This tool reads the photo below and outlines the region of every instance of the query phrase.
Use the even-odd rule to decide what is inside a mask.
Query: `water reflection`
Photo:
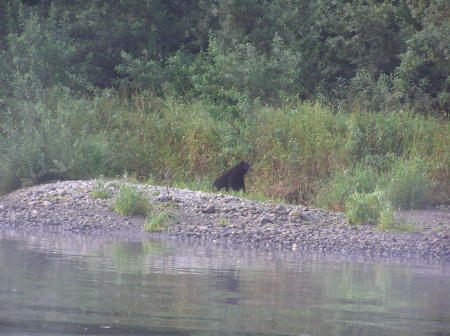
[[[283,254],[267,251],[183,244],[167,241],[107,239],[69,235],[33,235],[4,230],[0,232],[0,335],[263,335],[448,335],[450,328],[450,275],[445,265],[384,263],[356,261],[342,258],[307,255]]]

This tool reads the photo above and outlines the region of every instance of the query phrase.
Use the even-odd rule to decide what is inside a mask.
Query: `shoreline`
[[[342,213],[331,212],[298,205],[289,205],[254,201],[234,196],[181,189],[139,184],[116,180],[103,182],[111,197],[107,199],[95,199],[90,196],[91,191],[95,186],[96,180],[86,181],[65,181],[40,185],[17,190],[0,198],[0,227],[10,227],[21,230],[91,234],[126,232],[141,237],[156,237],[167,236],[173,239],[192,240],[221,244],[238,244],[260,248],[281,250],[323,252],[339,255],[361,255],[387,257],[419,258],[450,261],[450,223],[437,224],[424,232],[404,233],[379,231],[369,226],[361,226],[357,227],[349,225]],[[120,186],[125,184],[132,186],[141,191],[158,211],[169,213],[177,218],[178,222],[170,226],[168,230],[163,232],[143,232],[144,216],[121,216],[110,209],[118,193]]]

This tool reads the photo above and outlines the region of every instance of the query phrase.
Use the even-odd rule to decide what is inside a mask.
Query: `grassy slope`
[[[252,162],[252,171],[248,178],[248,189],[254,193],[284,199],[291,202],[314,204],[326,208],[344,210],[350,198],[371,199],[365,195],[381,192],[392,207],[414,208],[448,201],[450,155],[449,122],[404,111],[371,113],[357,111],[350,113],[336,112],[317,103],[297,102],[278,107],[263,107],[256,109],[244,120],[217,120],[211,116],[210,106],[201,102],[183,103],[168,99],[163,100],[145,92],[130,98],[107,94],[88,99],[76,98],[61,90],[47,91],[40,101],[17,104],[13,116],[26,122],[18,122],[12,118],[2,123],[0,161],[0,188],[3,192],[53,176],[69,178],[78,178],[129,173],[152,181],[204,188],[222,171],[239,160],[244,159]]]

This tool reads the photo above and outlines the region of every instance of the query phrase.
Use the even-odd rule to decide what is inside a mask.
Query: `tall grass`
[[[252,162],[255,162],[254,166],[253,183],[256,188],[274,196],[281,197],[293,202],[310,202],[317,189],[319,181],[329,176],[332,171],[344,167],[345,116],[340,113],[336,114],[332,111],[317,104],[296,102],[279,108],[265,108],[259,111],[251,122],[247,135],[252,147]]]
[[[17,103],[7,119],[0,123],[0,192],[6,192],[21,185],[36,183],[52,175],[61,178],[82,178],[120,174],[126,171],[138,177],[170,185],[195,185],[201,189],[207,189],[207,185],[224,170],[242,159],[252,162],[252,170],[247,177],[247,189],[252,192],[283,199],[290,202],[312,204],[333,209],[345,210],[347,202],[354,193],[372,193],[376,190],[383,190],[393,207],[419,207],[438,202],[449,202],[450,135],[448,121],[413,114],[405,111],[372,113],[368,112],[337,112],[317,103],[292,100],[279,107],[259,107],[242,119],[218,118],[207,103],[200,101],[182,102],[169,98],[161,99],[146,91],[129,97],[108,91],[91,98],[74,97],[62,89],[43,91],[38,101]]]
[[[328,180],[324,181],[322,189],[320,189],[315,200],[316,204],[317,204],[324,208],[341,211],[345,210],[347,201],[352,194],[359,193],[370,193],[374,192],[380,182],[380,175],[375,168],[362,165],[356,165],[356,166],[334,172]]]
[[[349,196],[346,202],[346,215],[350,224],[355,225],[365,224],[374,225],[386,225],[386,222],[390,222],[393,220],[391,204],[383,191],[377,190],[370,193],[365,193],[355,192]]]
[[[119,194],[114,204],[114,210],[120,214],[124,216],[142,215],[146,215],[151,211],[151,206],[149,202],[142,193],[133,187],[124,185],[120,189]]]
[[[428,164],[422,160],[414,159],[413,160],[397,161],[390,172],[386,186],[390,198],[392,202],[396,207],[408,209],[413,208],[421,208],[427,206],[433,199],[433,195],[432,195],[435,184],[429,175]]]

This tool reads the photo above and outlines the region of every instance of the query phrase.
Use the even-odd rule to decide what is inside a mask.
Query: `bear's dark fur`
[[[225,188],[227,192],[230,189],[237,191],[243,189],[245,193],[245,188],[244,175],[248,172],[250,168],[250,163],[242,161],[227,171],[221,176],[214,181],[213,185],[219,190]]]

